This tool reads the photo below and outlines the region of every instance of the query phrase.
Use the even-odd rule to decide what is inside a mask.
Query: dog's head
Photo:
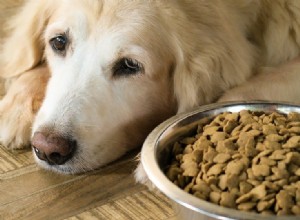
[[[146,135],[160,122],[178,111],[182,111],[196,105],[211,101],[225,86],[220,83],[221,74],[211,75],[215,59],[206,56],[201,58],[198,52],[204,44],[207,48],[215,44],[204,33],[194,29],[193,24],[188,24],[187,18],[177,10],[171,11],[170,2],[150,1],[113,1],[84,0],[44,1],[30,1],[14,22],[15,28],[10,45],[6,45],[6,51],[15,46],[18,50],[10,51],[8,66],[7,76],[14,76],[34,67],[45,61],[51,73],[44,101],[36,117],[32,130],[32,142],[37,162],[45,168],[63,172],[75,173],[97,168],[116,159],[129,150],[141,144]],[[194,37],[203,34],[201,43]],[[172,7],[180,7],[176,2]]]
[[[51,73],[44,101],[36,117],[32,130],[32,142],[37,162],[44,167],[63,172],[79,172],[96,168],[116,159],[129,150],[140,145],[145,137],[153,127],[170,115],[175,113],[175,104],[171,88],[173,52],[169,42],[168,34],[155,9],[150,2],[134,1],[75,1],[41,1],[41,3],[29,3],[23,11],[24,15],[31,15],[32,19],[22,23],[25,27],[16,27],[25,29],[28,34],[21,39],[25,45],[30,39],[32,44],[25,47],[22,57],[24,69],[31,68],[43,61],[43,55]]]

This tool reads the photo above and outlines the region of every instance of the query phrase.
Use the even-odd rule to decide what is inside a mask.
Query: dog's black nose
[[[32,139],[32,146],[35,152],[35,153],[39,159],[46,161],[51,165],[62,165],[72,157],[76,147],[76,141],[60,136],[51,133],[41,132],[35,132]]]

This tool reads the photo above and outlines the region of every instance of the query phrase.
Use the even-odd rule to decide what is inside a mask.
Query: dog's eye
[[[142,72],[143,68],[142,64],[140,63],[136,60],[129,58],[123,58],[117,62],[113,68],[113,72],[114,76],[123,76],[135,74]]]
[[[62,35],[60,35],[55,37],[51,39],[49,40],[51,41],[49,41],[52,48],[55,52],[57,52],[61,53],[65,51],[66,49],[67,41],[68,41],[66,36]]]

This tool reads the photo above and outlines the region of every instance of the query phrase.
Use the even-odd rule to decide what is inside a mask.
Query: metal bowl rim
[[[190,112],[178,114],[170,118],[155,128],[147,137],[143,145],[141,153],[141,162],[148,177],[157,188],[168,197],[186,208],[210,217],[218,219],[249,219],[258,220],[256,219],[265,220],[294,220],[299,219],[299,216],[265,216],[260,214],[240,211],[238,210],[222,207],[218,205],[199,199],[184,191],[173,184],[163,173],[157,163],[156,152],[157,143],[164,132],[181,121],[193,115],[216,109],[235,106],[246,106],[251,107],[262,105],[271,106],[291,107],[300,109],[300,106],[293,103],[283,102],[278,102],[252,101],[250,102],[231,102],[211,104],[199,107]]]

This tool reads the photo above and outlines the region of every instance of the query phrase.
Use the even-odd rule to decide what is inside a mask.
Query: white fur
[[[139,146],[147,135],[156,125],[177,112],[183,112],[197,106],[217,101],[258,99],[299,102],[300,84],[298,73],[300,66],[299,56],[300,40],[300,2],[283,0],[259,0],[169,1],[145,1],[55,0],[31,0],[11,23],[12,33],[4,45],[3,53],[5,65],[2,76],[12,82],[4,99],[0,104],[0,111],[6,112],[6,118],[0,118],[0,141],[10,148],[16,148],[29,143],[31,134],[42,129],[50,129],[62,135],[69,135],[77,141],[78,148],[73,158],[62,165],[51,166],[37,158],[37,162],[44,167],[60,172],[75,173],[97,168],[120,157],[129,150]],[[129,57],[143,63],[144,73],[136,75],[113,77],[112,68],[119,58]],[[72,40],[65,57],[55,54],[49,44],[49,39],[66,31]],[[37,86],[39,79],[32,74],[42,62],[47,64],[42,71],[49,71],[51,76],[47,86]],[[45,98],[41,107],[36,116],[29,105],[24,112],[19,107],[22,103],[35,101],[37,96],[42,97],[46,88]],[[12,98],[17,94],[15,88],[17,83],[22,83],[30,88],[24,97],[17,100]],[[34,85],[20,80],[26,71],[36,83]],[[141,165],[136,177],[141,181],[146,181]],[[24,121],[16,120],[21,117],[26,117]],[[32,129],[30,124],[34,121]]]

